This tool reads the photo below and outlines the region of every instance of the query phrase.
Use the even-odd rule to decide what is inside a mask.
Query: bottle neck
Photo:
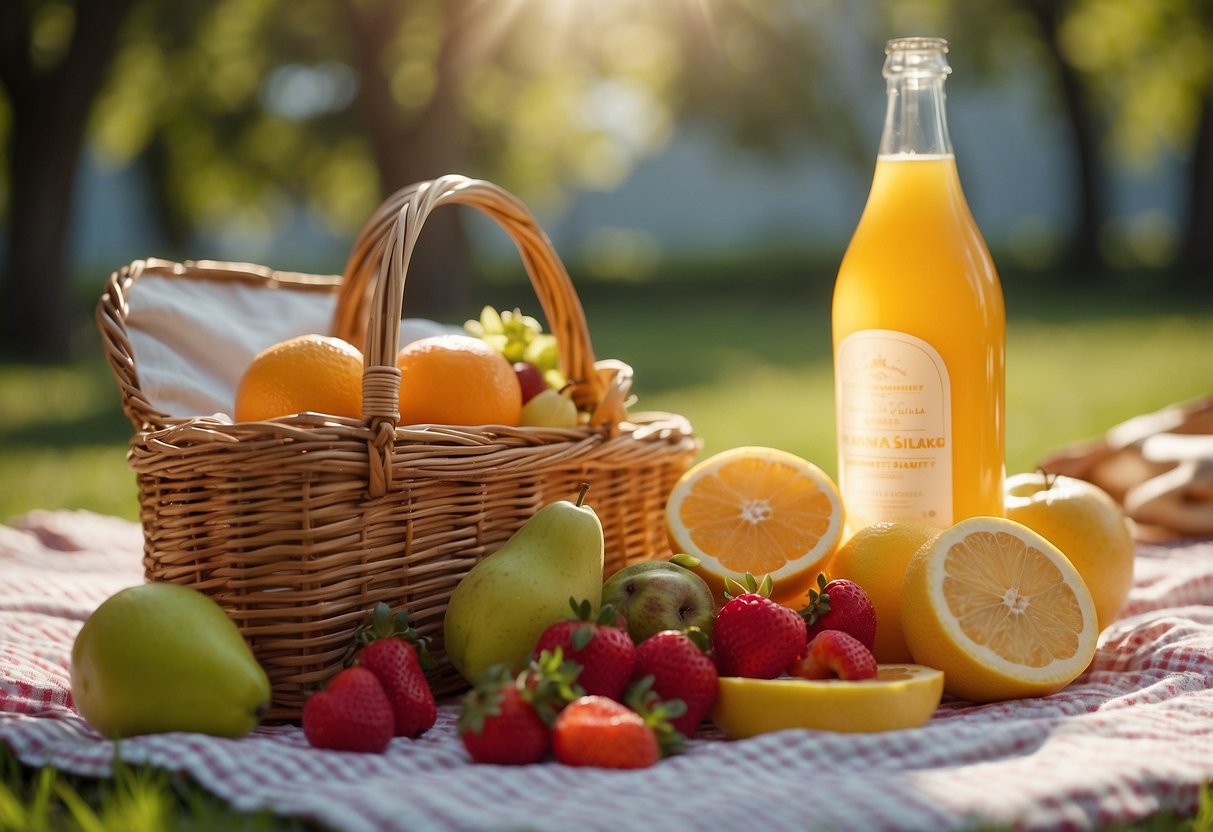
[[[946,120],[944,83],[950,71],[946,57],[946,42],[940,39],[908,38],[891,41],[886,48],[887,57],[883,73],[887,81],[887,111],[879,151],[880,155],[913,155],[950,156],[953,152]]]

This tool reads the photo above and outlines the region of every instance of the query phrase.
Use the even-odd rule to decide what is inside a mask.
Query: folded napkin
[[[1110,428],[1103,437],[1064,448],[1040,462],[1046,472],[1086,479],[1100,486],[1123,505],[1129,517],[1137,524],[1139,537],[1150,539],[1213,536],[1213,395],[1138,416]]]
[[[309,333],[328,334],[337,298],[333,292],[281,290],[235,280],[195,280],[146,274],[134,282],[129,293],[128,334],[143,393],[154,406],[174,418],[232,413],[235,389],[246,366],[261,350],[288,338]],[[463,331],[459,328],[425,319],[408,318],[401,322],[400,345],[431,335]]]

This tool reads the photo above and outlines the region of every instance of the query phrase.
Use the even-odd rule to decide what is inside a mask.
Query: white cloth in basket
[[[144,274],[133,284],[129,293],[128,335],[142,391],[156,408],[175,418],[232,414],[235,389],[245,368],[255,355],[270,345],[301,334],[328,333],[336,301],[335,293],[261,288],[238,281],[193,280]],[[424,319],[410,318],[401,321],[400,345],[431,335],[464,331],[459,327]]]

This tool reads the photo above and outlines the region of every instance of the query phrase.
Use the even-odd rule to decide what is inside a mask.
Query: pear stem
[[[1057,474],[1051,474],[1042,466],[1038,466],[1037,470],[1042,476],[1045,482],[1045,489],[1047,490],[1051,489],[1056,481]]]
[[[586,495],[590,487],[589,482],[583,482],[576,502],[576,507],[582,507]]]

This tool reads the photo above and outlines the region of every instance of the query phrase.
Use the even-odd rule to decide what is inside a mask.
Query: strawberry
[[[811,641],[818,633],[827,630],[838,630],[848,633],[866,646],[869,651],[873,649],[877,624],[875,609],[869,596],[861,586],[847,579],[834,579],[827,583],[824,574],[819,574],[817,581],[820,591],[809,590],[809,604],[799,613],[805,618],[807,626],[807,640]]]
[[[523,765],[542,761],[551,746],[551,727],[560,708],[580,695],[580,690],[572,685],[578,669],[574,663],[563,660],[561,651],[544,653],[517,677],[511,675],[508,665],[502,664],[492,666],[478,679],[475,687],[463,697],[457,725],[460,739],[474,762],[510,765]]]
[[[652,690],[664,700],[680,699],[687,709],[684,714],[671,720],[672,727],[688,736],[694,733],[715,702],[718,688],[718,675],[716,666],[707,653],[708,637],[695,626],[685,631],[667,630],[656,633],[637,645],[633,680],[652,677]]]
[[[577,681],[587,695],[599,695],[621,701],[625,689],[632,676],[636,648],[627,630],[626,620],[610,605],[604,605],[592,621],[592,609],[589,600],[578,601],[569,598],[574,617],[551,625],[541,634],[535,649],[535,655],[561,648],[565,658],[581,665],[582,669]]]
[[[771,588],[769,575],[757,586],[753,575],[746,573],[743,584],[731,579],[727,582],[731,591],[741,590],[740,594],[728,595],[729,599],[717,614],[713,632],[717,668],[720,675],[770,679],[777,677],[805,651],[806,629],[805,620],[796,612],[767,598]]]
[[[632,707],[603,696],[582,696],[566,706],[557,717],[553,727],[552,742],[554,754],[558,761],[567,765],[624,769],[649,767],[664,756],[677,750],[683,739],[683,735],[673,729],[670,719],[683,713],[682,702],[661,702],[650,687],[647,679],[630,690],[628,700]]]
[[[393,736],[394,722],[392,707],[382,686],[371,671],[360,667],[345,668],[335,676],[324,690],[313,695],[305,702],[302,714],[302,723],[305,737],[313,747],[334,750],[383,753]]]
[[[825,630],[813,638],[808,645],[807,654],[793,663],[788,669],[789,675],[810,679],[828,679],[857,680],[873,678],[877,675],[877,663],[870,649],[857,639],[840,630]]]
[[[362,646],[355,657],[357,664],[371,671],[383,687],[393,708],[396,736],[416,737],[434,725],[437,715],[436,701],[422,668],[434,665],[426,647],[426,642],[408,622],[407,613],[402,612],[392,616],[388,605],[380,601],[373,611],[371,623],[356,631],[356,638]]]

